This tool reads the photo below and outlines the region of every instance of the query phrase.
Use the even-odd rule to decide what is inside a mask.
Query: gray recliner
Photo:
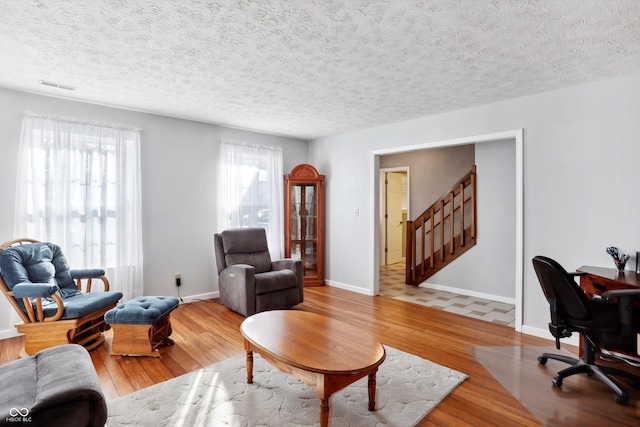
[[[66,427],[104,426],[107,419],[107,407],[100,383],[88,351],[78,344],[66,344],[43,350],[33,355],[11,362],[0,367],[0,425]]]
[[[259,228],[242,228],[226,230],[221,233],[214,235],[214,242],[219,280],[219,287],[220,297],[223,305],[232,310],[245,316],[250,316],[259,312],[277,309],[286,309],[303,302],[303,285],[302,264],[301,260],[287,259],[272,261],[269,253],[265,229]]]

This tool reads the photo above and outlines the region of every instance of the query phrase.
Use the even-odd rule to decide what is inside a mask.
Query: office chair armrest
[[[604,300],[610,301],[617,298],[628,297],[640,297],[640,289],[621,289],[617,290],[612,290],[604,292],[601,296]]]
[[[568,274],[572,277],[578,277],[585,276],[588,274],[585,272],[569,272]]]
[[[602,298],[606,301],[611,301],[617,298],[618,304],[620,321],[622,325],[622,336],[627,337],[634,335],[633,324],[633,316],[635,301],[635,299],[640,297],[640,289],[621,289],[619,290],[615,290],[607,291],[602,294]]]

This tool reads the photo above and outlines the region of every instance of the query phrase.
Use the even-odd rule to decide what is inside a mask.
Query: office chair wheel
[[[563,381],[561,377],[555,376],[552,380],[552,384],[560,388],[562,387]]]
[[[540,356],[537,358],[538,362],[542,365],[545,365],[548,359],[545,357]]]
[[[617,394],[615,397],[616,402],[620,404],[625,405],[628,403],[628,395],[625,393],[621,394]]]

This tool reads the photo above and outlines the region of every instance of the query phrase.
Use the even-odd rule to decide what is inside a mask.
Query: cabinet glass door
[[[291,193],[291,208],[292,208],[290,225],[291,229],[291,258],[297,259],[301,259],[303,263],[303,271],[305,276],[313,275],[317,275],[318,269],[317,257],[318,247],[317,241],[318,233],[318,218],[317,193],[315,185],[301,184],[303,185],[293,185]]]

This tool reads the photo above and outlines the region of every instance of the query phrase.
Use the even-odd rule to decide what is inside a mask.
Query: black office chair
[[[556,348],[560,350],[560,338],[570,337],[573,331],[583,335],[583,355],[581,359],[550,353],[544,353],[538,357],[539,363],[543,365],[550,359],[561,361],[571,366],[557,373],[551,383],[561,388],[563,379],[574,374],[585,373],[589,376],[593,375],[606,384],[616,393],[615,401],[626,405],[629,396],[610,375],[628,377],[629,384],[634,387],[640,386],[640,377],[619,369],[595,364],[595,359],[600,348],[622,350],[636,355],[636,333],[640,331],[640,314],[634,307],[635,299],[640,297],[640,289],[607,291],[600,297],[589,299],[573,278],[583,273],[568,273],[562,266],[552,259],[542,256],[537,256],[532,259],[534,268],[546,298],[550,304],[551,314],[550,331],[556,340]]]

